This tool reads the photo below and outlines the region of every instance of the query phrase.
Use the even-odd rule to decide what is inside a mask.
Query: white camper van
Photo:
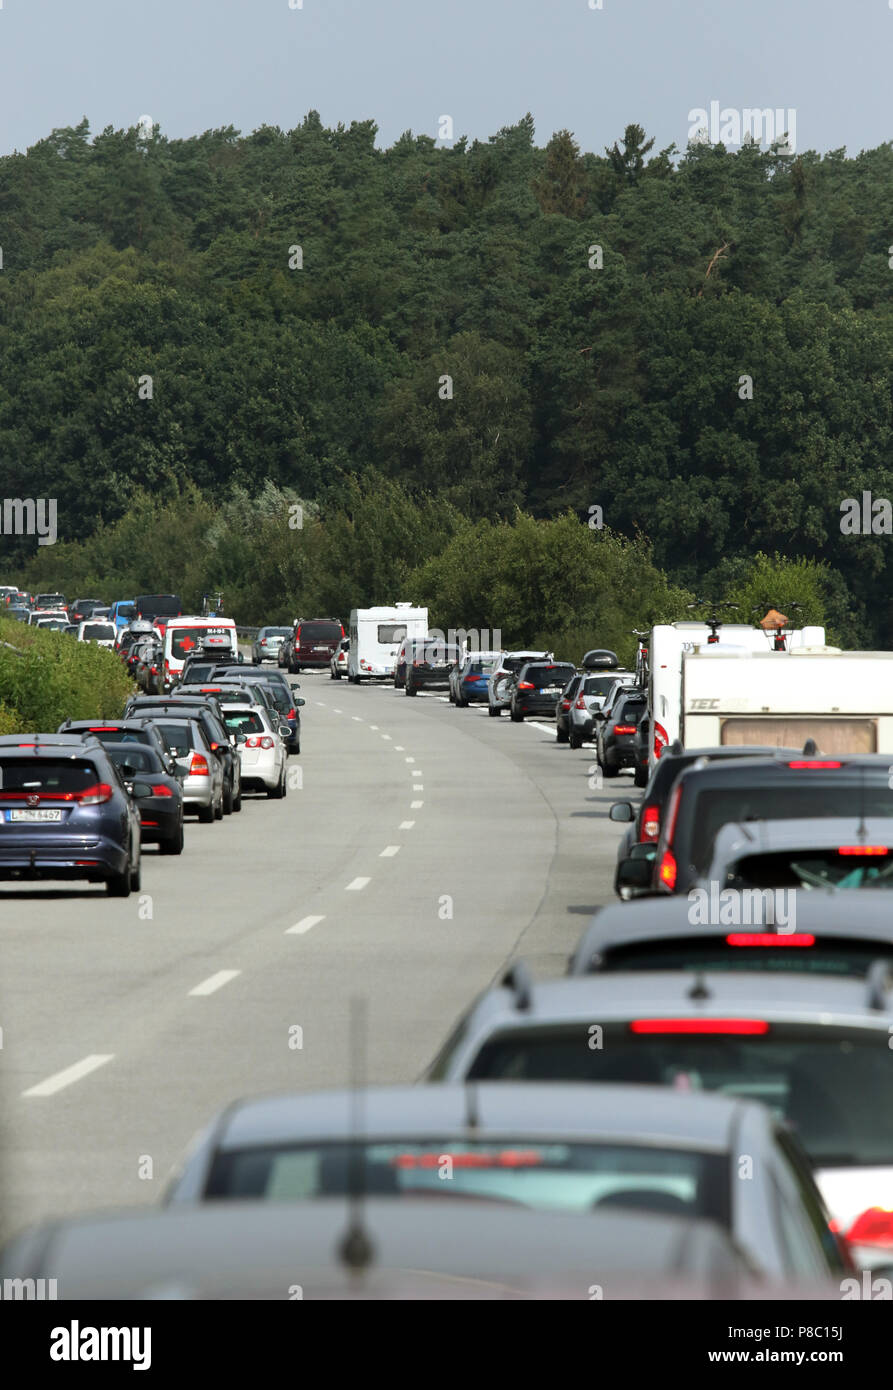
[[[774,651],[775,634],[746,624],[723,624],[719,642],[707,642],[712,635],[711,625],[701,622],[679,622],[674,624],[656,626],[652,629],[649,658],[649,700],[652,722],[649,763],[652,768],[664,748],[678,738],[688,747],[716,745],[723,740],[700,738],[695,743],[687,726],[683,693],[685,688],[688,662],[695,654],[710,662],[749,653],[765,655],[769,660],[757,669],[762,673],[772,669],[771,662],[789,663],[796,652],[812,649],[818,653],[826,653],[824,627],[811,626],[793,630],[787,638],[788,651]],[[729,738],[729,743],[759,742],[764,740]],[[715,699],[714,695],[699,692],[693,699]],[[743,668],[733,666],[744,681]]]
[[[405,637],[425,638],[428,634],[428,608],[417,608],[409,603],[399,603],[394,605],[352,610],[350,620],[350,644],[348,666],[348,680],[356,684],[365,679],[392,678],[400,645]]]

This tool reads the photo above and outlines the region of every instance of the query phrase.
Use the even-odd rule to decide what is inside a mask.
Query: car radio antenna
[[[373,1263],[374,1246],[365,1227],[365,1197],[366,1161],[363,1106],[365,1087],[365,1048],[367,1039],[366,1000],[358,995],[350,999],[349,1026],[350,1114],[348,1152],[349,1156],[348,1189],[349,1205],[348,1228],[338,1248],[340,1259],[354,1275],[360,1275]]]

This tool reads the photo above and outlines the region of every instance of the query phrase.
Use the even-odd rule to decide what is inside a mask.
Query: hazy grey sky
[[[149,114],[172,139],[231,124],[246,134],[263,123],[292,128],[314,107],[327,125],[371,118],[379,124],[379,144],[389,144],[405,129],[436,136],[438,117],[451,114],[456,134],[485,139],[531,110],[539,145],[561,127],[572,129],[583,149],[599,152],[635,120],[656,138],[656,148],[687,143],[690,110],[709,106],[795,109],[797,150],[846,147],[851,154],[893,138],[893,0],[600,0],[528,0],[300,0],[227,0],[0,0],[0,154],[25,149],[57,126],[74,125],[86,114],[93,135],[106,126],[127,127]]]

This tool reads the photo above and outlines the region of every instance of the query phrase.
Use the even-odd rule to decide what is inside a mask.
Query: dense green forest
[[[3,497],[56,497],[60,543],[38,549],[33,538],[1,537],[4,572],[106,594],[134,588],[226,589],[230,610],[248,623],[402,597],[428,598],[442,627],[484,621],[524,640],[564,632],[623,633],[653,616],[677,617],[694,597],[748,596],[783,606],[800,600],[847,645],[893,645],[890,572],[893,536],[840,534],[840,504],[847,497],[893,497],[893,143],[853,157],[704,145],[659,152],[636,125],[602,154],[584,153],[566,130],[537,147],[531,115],[488,139],[443,147],[407,132],[389,149],[376,149],[373,121],[325,129],[314,111],[296,129],[216,130],[186,141],[109,128],[91,139],[86,120],[0,162],[0,453]],[[288,505],[302,504],[303,527],[289,528]],[[605,530],[588,527],[591,507],[602,508]]]

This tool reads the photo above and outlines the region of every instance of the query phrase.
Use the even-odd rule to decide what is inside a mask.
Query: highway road
[[[489,719],[485,706],[459,711],[433,691],[409,699],[389,686],[355,686],[310,673],[303,675],[302,755],[288,762],[294,785],[283,803],[246,795],[242,812],[208,827],[189,821],[184,855],[162,859],[146,849],[141,893],[121,902],[90,886],[0,887],[0,1104],[2,1108],[0,1238],[39,1218],[106,1206],[157,1202],[175,1159],[198,1128],[230,1099],[262,1091],[344,1085],[348,1080],[350,999],[367,1000],[366,1079],[371,1083],[418,1079],[463,1009],[519,953],[541,974],[560,972],[594,905],[612,900],[613,864],[622,827],[607,821],[606,808],[619,794],[636,796],[628,773],[598,789],[590,783],[595,753],[556,745],[553,725]]]

